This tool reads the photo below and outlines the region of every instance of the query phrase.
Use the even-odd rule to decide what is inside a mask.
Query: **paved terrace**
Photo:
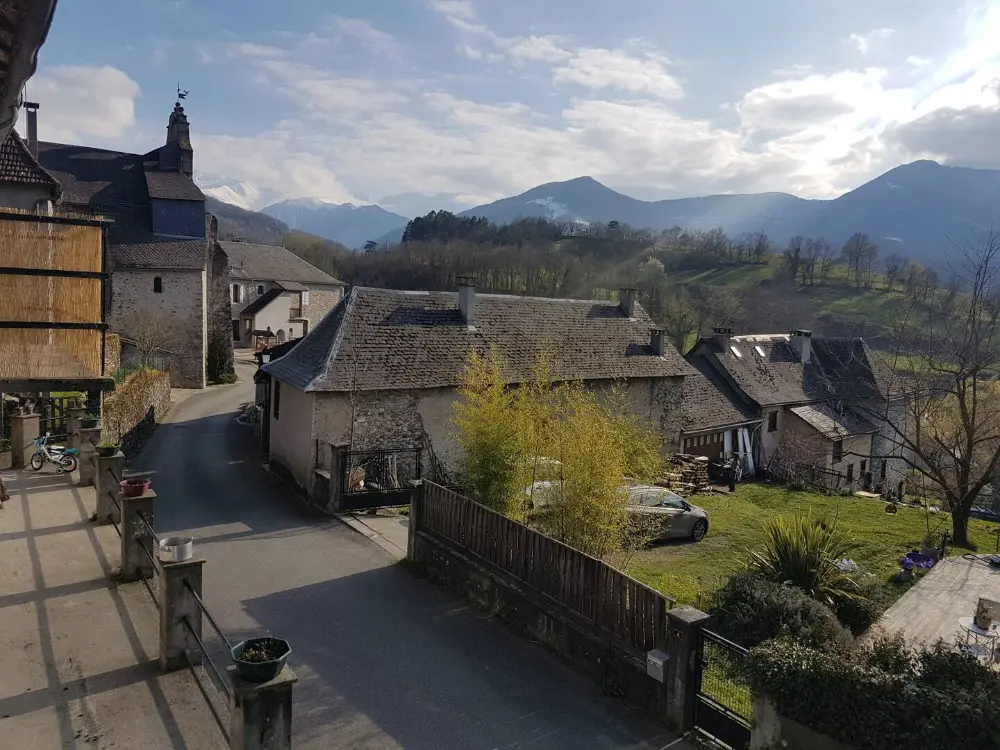
[[[213,689],[202,674],[186,670],[162,676],[157,666],[158,634],[157,612],[142,583],[116,585],[110,575],[119,562],[119,540],[113,526],[98,527],[89,520],[96,503],[94,488],[77,488],[66,476],[44,472],[38,474],[7,471],[1,474],[12,498],[0,512],[0,630],[3,646],[0,653],[0,746],[15,748],[185,748],[210,750],[229,747],[222,730],[229,722]]]
[[[942,638],[949,643],[955,643],[957,639],[965,640],[958,623],[959,618],[974,615],[979,598],[1000,599],[1000,570],[960,557],[951,557],[940,562],[929,571],[884,614],[877,625],[889,634],[900,630],[908,641],[930,645]]]

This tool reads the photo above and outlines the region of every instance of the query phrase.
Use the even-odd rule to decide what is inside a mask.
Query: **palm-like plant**
[[[837,530],[836,525],[800,516],[792,518],[782,517],[773,518],[765,524],[765,543],[762,551],[750,551],[750,566],[772,581],[798,587],[814,599],[832,605],[836,602],[860,597],[860,588],[852,576],[837,565],[858,546]]]

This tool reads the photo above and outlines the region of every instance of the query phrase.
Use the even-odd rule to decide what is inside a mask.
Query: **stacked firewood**
[[[688,495],[695,494],[709,488],[708,463],[708,457],[685,454],[675,454],[669,459],[667,470],[663,477],[656,484],[682,495]]]

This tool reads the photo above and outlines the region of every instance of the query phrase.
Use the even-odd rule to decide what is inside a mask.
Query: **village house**
[[[344,284],[282,247],[249,243],[224,241],[219,243],[229,259],[230,277],[232,339],[235,346],[261,348],[266,345],[283,343],[288,340],[305,337],[343,298]]]
[[[505,365],[503,375],[510,384],[529,381],[539,354],[551,357],[554,381],[581,381],[598,390],[620,384],[634,410],[657,425],[670,452],[679,448],[683,380],[692,370],[639,305],[634,290],[622,290],[620,302],[533,298],[478,293],[471,284],[462,284],[458,293],[401,291],[355,287],[313,331],[287,354],[262,366],[261,380],[271,379],[263,410],[266,459],[312,497],[330,480],[331,446],[349,445],[354,449],[423,449],[427,466],[449,477],[459,468],[460,455],[451,418],[469,352],[485,355],[494,350]]]
[[[766,468],[777,456],[823,469],[831,483],[879,491],[898,488],[906,470],[902,446],[894,425],[906,424],[906,401],[898,383],[894,383],[891,371],[862,339],[813,337],[810,331],[796,330],[789,334],[733,335],[731,328],[716,328],[712,336],[701,338],[686,357],[698,370],[709,368],[735,390],[759,420],[756,436],[751,439],[752,458],[758,467]]]

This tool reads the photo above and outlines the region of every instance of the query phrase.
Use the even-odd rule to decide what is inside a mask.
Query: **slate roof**
[[[244,309],[240,311],[240,315],[253,316],[260,312],[275,300],[282,295],[283,289],[276,289],[272,288],[248,304]]]
[[[182,172],[156,169],[145,169],[145,179],[149,198],[157,199],[204,201],[204,195],[190,177]]]
[[[540,350],[553,357],[552,376],[555,381],[576,380],[674,377],[690,374],[693,370],[674,349],[658,357],[650,346],[650,331],[655,325],[642,308],[636,305],[635,319],[628,319],[615,302],[567,300],[476,294],[475,329],[467,327],[458,308],[458,294],[442,292],[411,292],[355,287],[291,353],[263,367],[266,372],[300,390],[330,392],[448,387],[458,385],[470,350],[486,356],[491,348],[502,358],[506,382],[525,382],[531,378],[536,355]]]
[[[11,130],[0,146],[0,182],[38,185],[50,188],[55,199],[61,191],[58,181],[42,167],[31,153],[28,147],[15,131]]]
[[[833,392],[841,399],[864,399],[869,400],[902,395],[903,383],[882,358],[861,338],[820,337],[813,340],[813,358],[822,371]]]
[[[343,282],[332,277],[283,247],[241,242],[219,242],[221,247],[229,258],[231,277],[252,281],[273,281],[296,282],[307,284],[336,285],[344,286]]]
[[[108,250],[113,268],[183,270],[202,270],[208,262],[208,240],[203,238],[181,239],[155,236],[152,231],[149,174],[156,174],[154,182],[167,173],[155,171],[157,152],[141,155],[73,145],[39,142],[39,162],[57,179],[63,190],[62,201],[80,210],[113,218],[108,230]],[[201,195],[189,177],[179,172],[165,182],[187,181]],[[209,219],[206,213],[206,238]]]
[[[825,403],[819,403],[790,408],[790,411],[826,437],[831,440],[840,440],[853,435],[860,435],[873,433],[878,431],[871,423],[859,416],[847,410],[837,410],[832,405]]]
[[[761,421],[760,417],[755,412],[711,365],[702,360],[691,363],[696,372],[685,377],[683,387],[682,416],[682,430],[686,433],[702,432],[712,430],[720,430],[730,427]]]

